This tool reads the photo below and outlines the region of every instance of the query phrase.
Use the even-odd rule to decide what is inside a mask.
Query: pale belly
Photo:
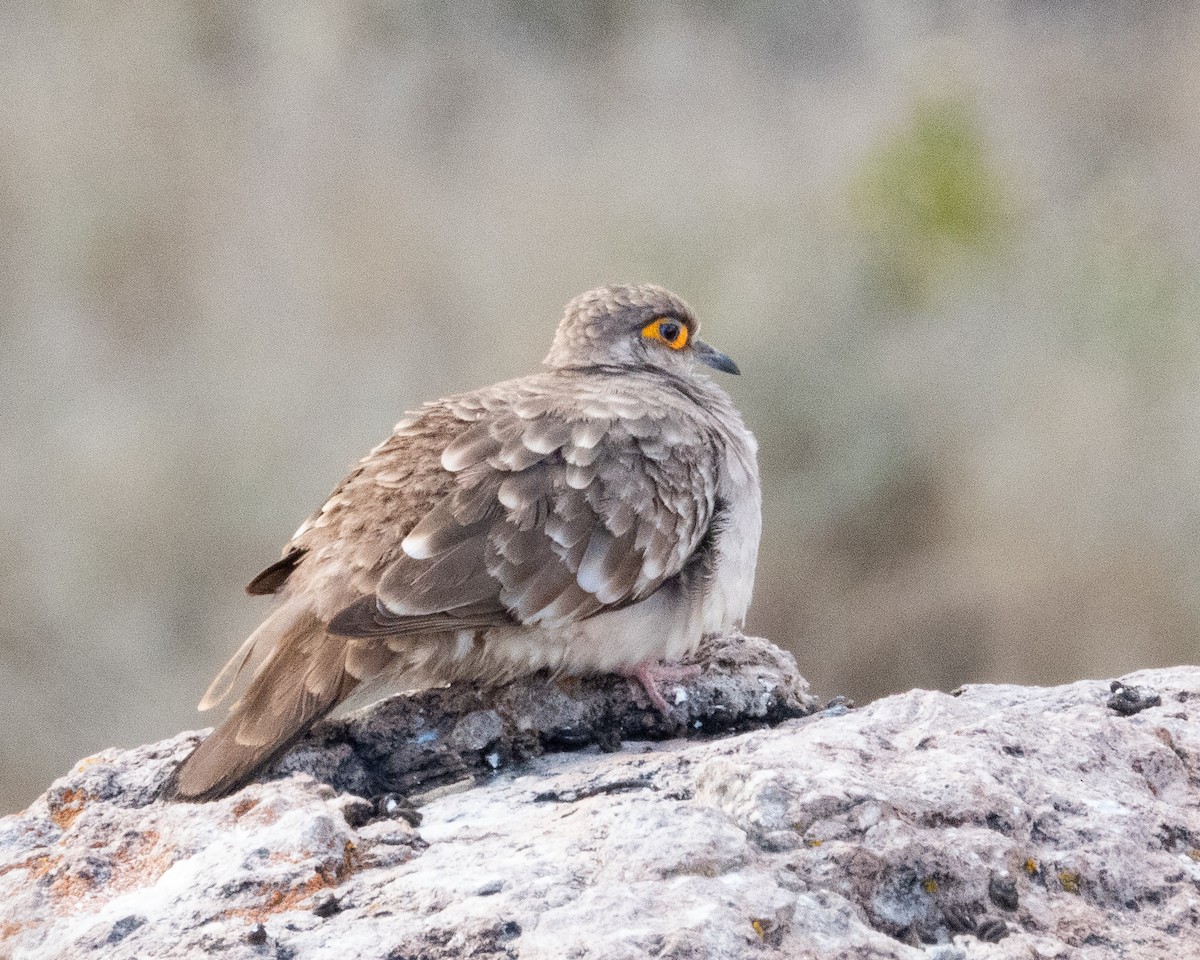
[[[601,614],[576,624],[551,628],[505,628],[489,630],[482,636],[485,660],[516,675],[542,669],[566,675],[618,672],[647,660],[676,661],[696,648],[702,636],[702,612],[699,604],[683,602],[676,592],[666,587],[644,601],[619,610]]]
[[[704,600],[703,629],[704,634],[715,633],[743,624],[752,599],[758,550],[761,533],[761,492],[751,453],[748,463],[734,459],[727,464],[719,493],[726,504],[726,511],[716,543],[716,557],[714,574]]]

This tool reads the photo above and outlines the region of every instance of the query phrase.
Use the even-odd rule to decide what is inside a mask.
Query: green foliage
[[[869,240],[871,261],[884,298],[915,306],[924,302],[937,285],[957,273],[964,266],[992,253],[1006,232],[1009,221],[1000,181],[989,160],[986,144],[972,111],[963,103],[945,99],[917,101],[902,129],[870,148],[851,186],[852,207]]]

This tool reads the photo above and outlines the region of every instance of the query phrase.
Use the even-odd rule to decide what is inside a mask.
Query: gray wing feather
[[[554,624],[578,620],[646,598],[666,580],[680,572],[705,535],[713,514],[717,468],[714,442],[695,419],[659,414],[574,421],[517,403],[507,409],[469,412],[473,421],[441,452],[441,466],[454,476],[446,495],[418,521],[401,543],[405,553],[383,572],[374,596],[356,604],[329,626],[335,634],[358,636],[412,633],[413,620],[444,622]],[[456,618],[470,607],[470,617]]]

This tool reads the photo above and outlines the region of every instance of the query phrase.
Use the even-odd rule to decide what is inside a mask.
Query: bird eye
[[[682,349],[688,341],[688,328],[678,321],[666,318],[656,318],[642,330],[642,336],[648,339],[658,340],[674,350]]]

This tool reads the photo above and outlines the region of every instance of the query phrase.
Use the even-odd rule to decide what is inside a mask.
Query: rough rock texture
[[[284,769],[308,771],[253,785],[234,797],[208,805],[170,805],[153,800],[157,786],[195,740],[193,733],[152,746],[89,757],[22,814],[0,821],[0,957],[434,958],[1180,958],[1200,954],[1200,668],[1146,671],[1112,685],[1094,680],[1057,688],[967,687],[955,695],[915,690],[854,710],[838,705],[797,718],[812,705],[787,658],[762,640],[730,641],[708,652],[718,663],[677,697],[686,724],[673,732],[636,705],[626,683],[605,681],[565,690],[537,680],[489,698],[468,690],[390,701],[379,708],[326,726],[284,761]],[[616,753],[614,730],[627,738],[649,717],[649,734],[692,732],[666,741],[626,740]],[[758,730],[715,737],[704,728]]]

